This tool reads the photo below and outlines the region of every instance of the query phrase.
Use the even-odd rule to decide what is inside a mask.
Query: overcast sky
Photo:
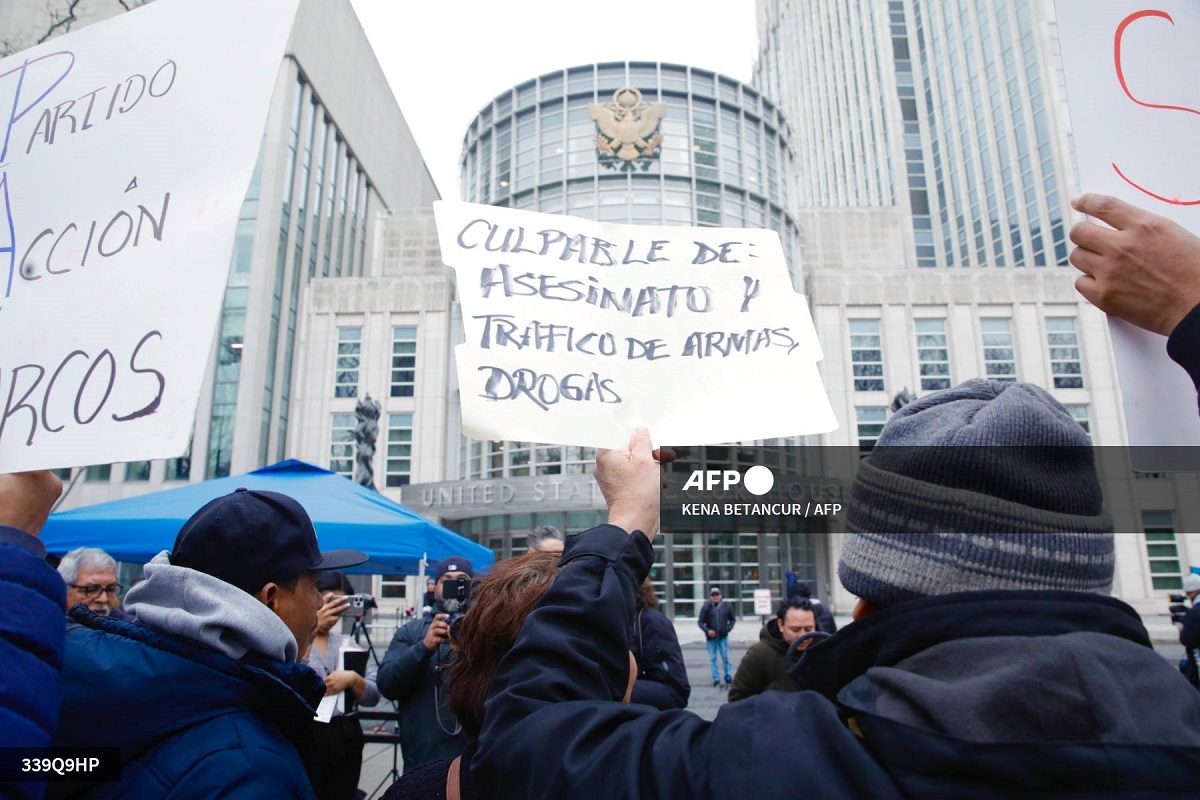
[[[443,197],[459,199],[458,161],[464,131],[479,110],[499,92],[543,73],[571,66],[606,61],[642,60],[678,63],[709,69],[748,83],[757,49],[754,0],[631,0],[607,3],[553,0],[351,0]]]

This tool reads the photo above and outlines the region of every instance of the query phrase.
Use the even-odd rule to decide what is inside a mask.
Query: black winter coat
[[[1167,354],[1187,371],[1199,393],[1200,391],[1200,305],[1197,305],[1176,327],[1169,337],[1167,343]]]
[[[380,666],[376,681],[383,696],[398,702],[401,715],[398,731],[406,770],[440,759],[452,759],[462,754],[469,743],[455,716],[445,704],[450,688],[449,666],[454,654],[448,643],[442,643],[433,652],[424,647],[423,639],[433,620],[431,613],[410,621],[397,630]]]
[[[731,605],[724,601],[716,605],[710,600],[703,605],[698,618],[698,627],[707,634],[709,630],[717,632],[716,639],[726,639],[737,622]]]
[[[1200,787],[1200,697],[1154,649],[1135,611],[1113,598],[1083,593],[1044,591],[960,593],[905,602],[880,610],[810,648],[791,674],[807,691],[765,694],[723,706],[712,723],[686,711],[665,711],[619,703],[628,678],[628,646],[635,593],[650,568],[654,550],[644,535],[600,525],[568,542],[560,575],[524,624],[514,647],[501,661],[486,703],[484,725],[472,767],[486,795],[498,798],[693,798],[707,800],[793,796],[801,786],[806,797],[932,798],[1029,797],[1185,797]]]
[[[680,645],[673,624],[665,615],[653,608],[644,608],[638,611],[635,620],[630,648],[637,661],[639,672],[631,697],[631,702],[650,705],[661,710],[686,708],[690,694],[690,686]]]

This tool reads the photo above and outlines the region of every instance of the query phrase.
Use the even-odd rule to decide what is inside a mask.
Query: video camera
[[[1189,610],[1187,603],[1187,596],[1184,594],[1169,594],[1168,599],[1170,604],[1169,609],[1172,623],[1178,625],[1182,625]]]
[[[451,579],[447,579],[442,582],[442,596],[443,604],[449,615],[447,622],[451,627],[463,617],[468,607],[472,588],[472,580],[466,576]]]
[[[357,617],[364,616],[369,609],[378,608],[374,598],[371,594],[362,593],[345,596],[348,602],[339,615],[352,615]]]

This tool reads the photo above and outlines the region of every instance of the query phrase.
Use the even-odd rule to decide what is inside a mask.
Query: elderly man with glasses
[[[80,547],[66,554],[59,564],[58,570],[67,587],[67,609],[81,603],[100,616],[109,616],[122,589],[117,580],[115,560],[103,550],[96,548]]]

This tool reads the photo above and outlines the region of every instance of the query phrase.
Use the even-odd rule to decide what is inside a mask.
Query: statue
[[[354,476],[354,482],[375,490],[373,461],[376,450],[375,445],[379,432],[378,422],[381,412],[380,404],[371,398],[369,392],[364,398],[360,399],[356,406],[355,412],[358,422],[355,429],[356,450]]]
[[[891,403],[890,408],[893,413],[898,411],[904,407],[918,399],[916,394],[910,391],[906,385],[900,392],[896,394]]]

